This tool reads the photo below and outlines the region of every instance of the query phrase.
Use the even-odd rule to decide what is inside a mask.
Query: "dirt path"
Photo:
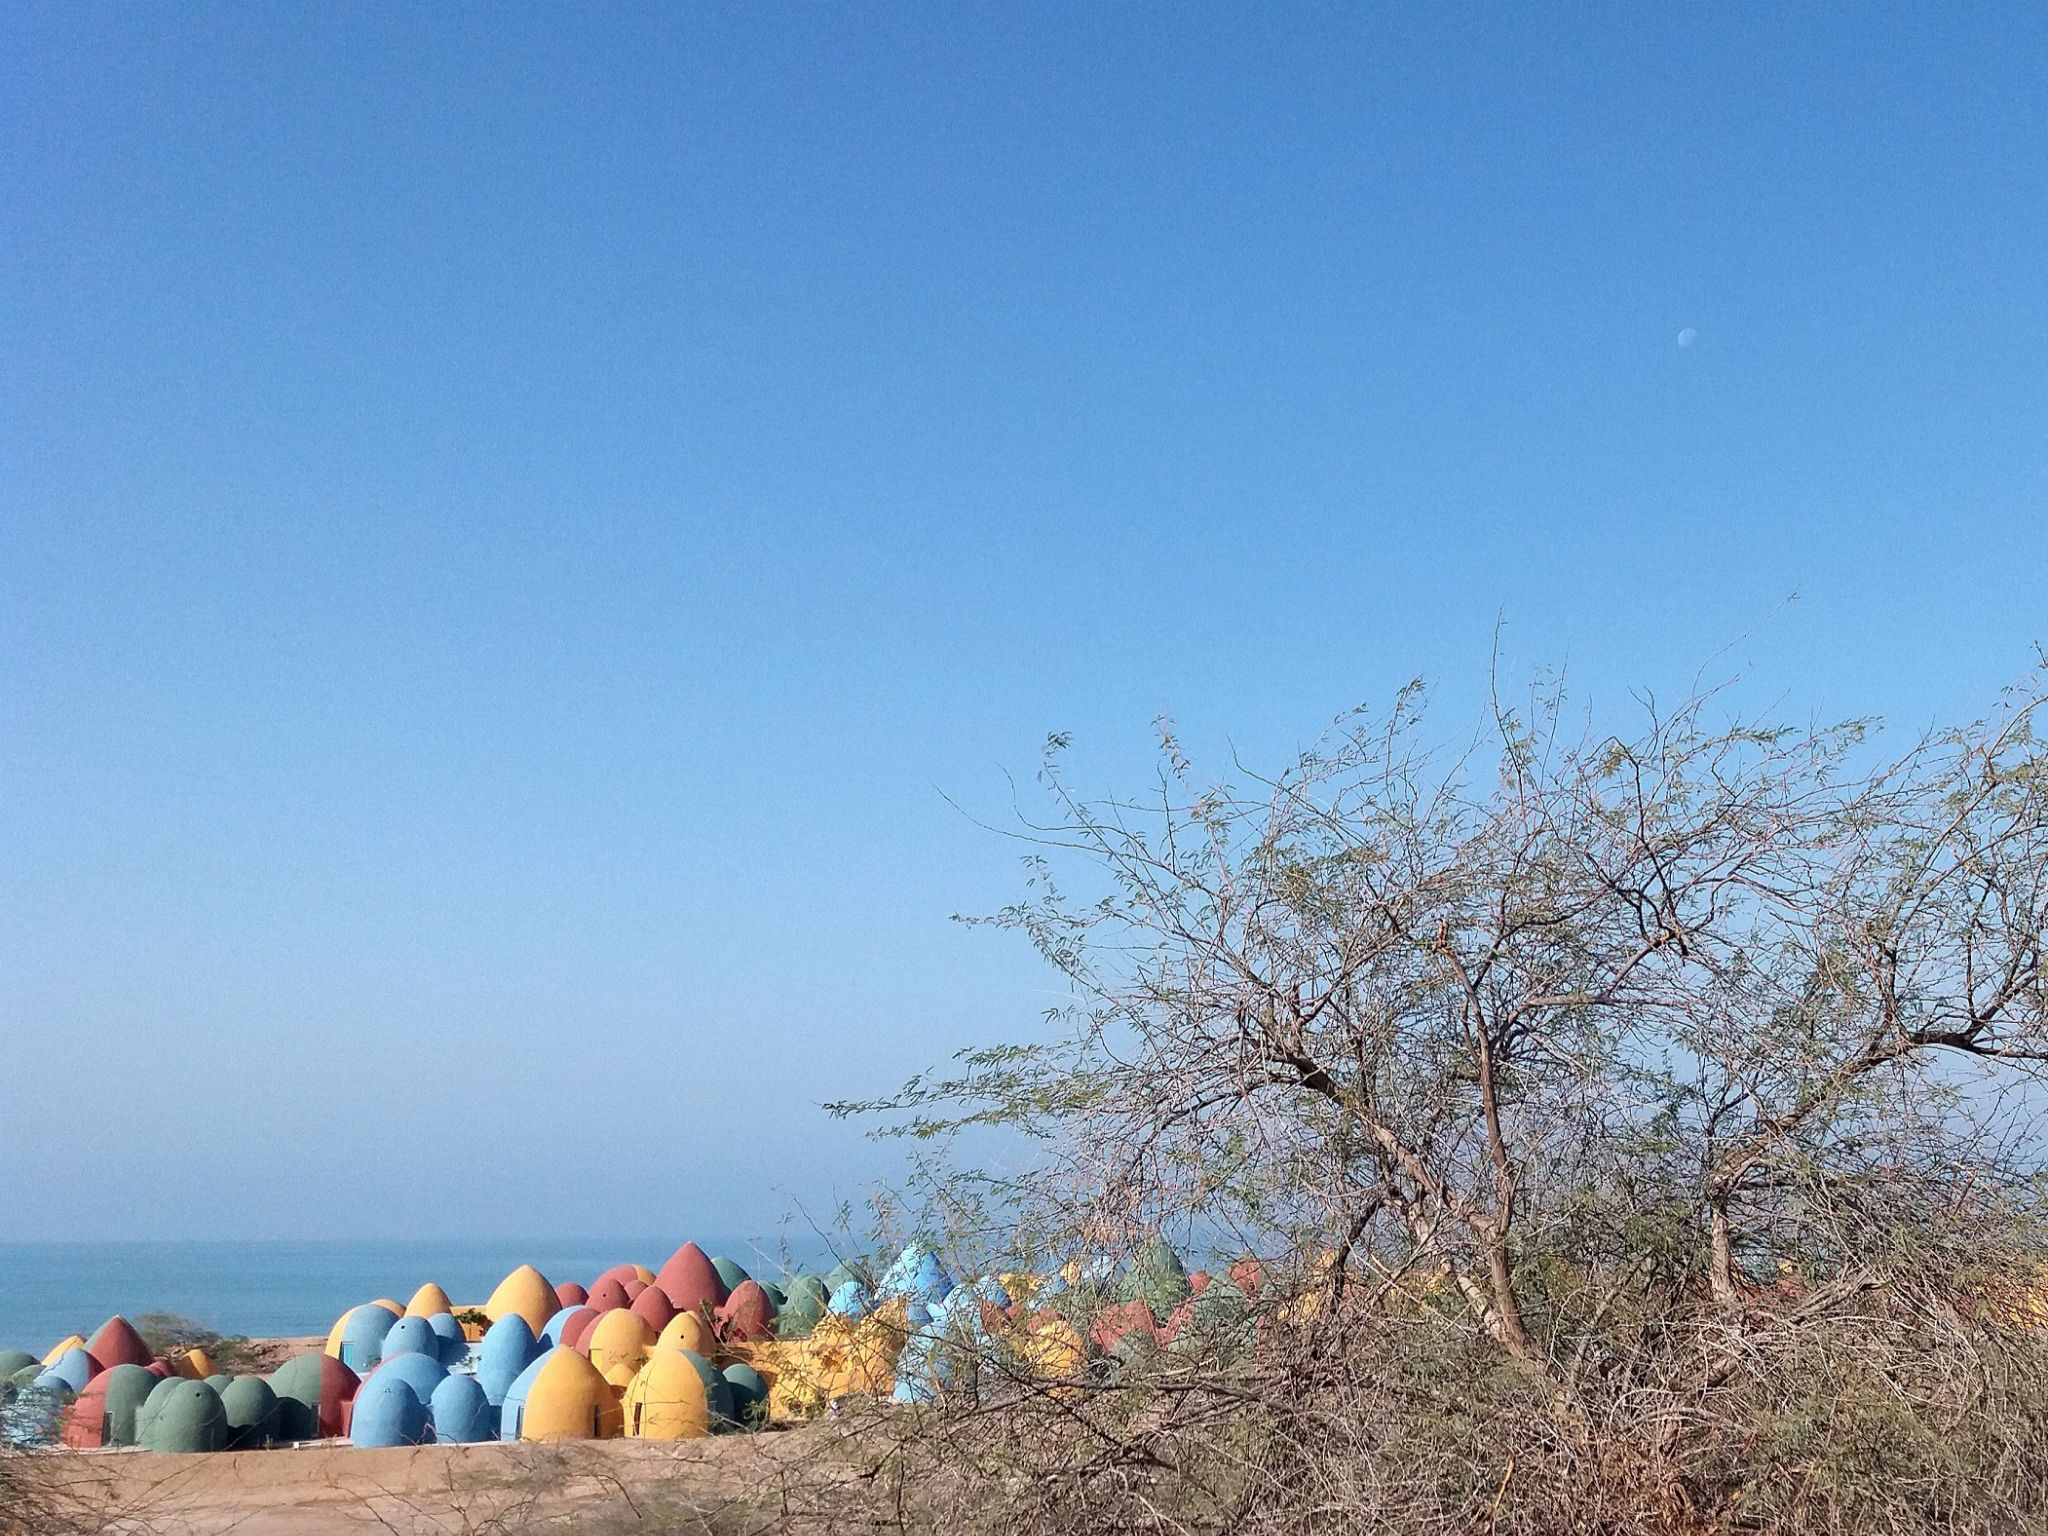
[[[747,1509],[772,1507],[786,1471],[827,1451],[831,1432],[813,1429],[666,1444],[626,1440],[563,1445],[495,1444],[366,1450],[329,1442],[298,1449],[186,1456],[117,1451],[53,1455],[46,1466],[53,1485],[62,1489],[80,1528],[114,1536],[431,1536],[538,1536],[542,1532],[598,1536],[629,1532],[695,1532],[745,1529]]]

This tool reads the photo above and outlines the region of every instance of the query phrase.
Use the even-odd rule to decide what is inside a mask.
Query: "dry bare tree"
[[[1244,1244],[1317,1289],[1263,1336],[1293,1341],[1286,1396],[1372,1415],[1318,1360],[1378,1361],[1425,1317],[1437,1360],[1472,1401],[1510,1372],[1516,1424],[1574,1466],[1626,1464],[1669,1529],[1746,1519],[1785,1491],[1762,1486],[1772,1403],[1854,1355],[1871,1390],[1911,1405],[1920,1429],[2000,1403],[1983,1509],[2044,1513],[2017,1490],[2044,1468],[2032,1362],[2005,1375],[2041,1257],[2034,1087],[2048,1052],[2048,764],[2033,728],[2044,698],[2037,678],[1983,718],[1885,757],[1868,722],[1824,727],[1725,717],[1723,695],[1702,691],[1616,731],[1573,722],[1561,689],[1540,686],[1459,751],[1430,734],[1419,686],[1382,714],[1358,712],[1279,775],[1203,780],[1170,730],[1145,796],[1092,798],[1071,786],[1056,737],[1041,777],[1054,814],[1024,822],[1031,896],[988,922],[1025,934],[1072,988],[1055,1042],[981,1048],[883,1101],[842,1105],[923,1137],[983,1124],[1019,1128],[1041,1151],[1029,1172],[998,1181],[1006,1213],[1055,1252],[1118,1246],[1158,1228]],[[1817,1528],[1858,1504],[1808,1489],[1773,1519]],[[1370,1424],[1324,1420],[1314,1439],[1364,1455]],[[1830,1338],[1850,1354],[1814,1365]],[[1977,1390],[1939,1385],[1951,1366]]]

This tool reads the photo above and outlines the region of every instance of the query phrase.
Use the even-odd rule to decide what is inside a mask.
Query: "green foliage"
[[[135,1330],[155,1355],[170,1359],[194,1349],[204,1349],[219,1371],[228,1374],[246,1374],[260,1369],[260,1360],[246,1335],[225,1335],[193,1319],[174,1313],[150,1312],[135,1320]]]
[[[1355,711],[1278,773],[1201,778],[1173,730],[1162,727],[1156,781],[1129,795],[1079,791],[1054,737],[1040,775],[1051,812],[1025,823],[1024,896],[984,922],[1032,944],[1063,988],[1041,1040],[972,1048],[888,1098],[835,1104],[917,1144],[907,1223],[967,1252],[1012,1238],[1019,1255],[1136,1255],[1120,1293],[1170,1315],[1189,1287],[1163,1232],[1270,1255],[1256,1307],[1214,1283],[1164,1353],[1134,1335],[1112,1349],[1065,1464],[1054,1428],[1031,1477],[1011,1442],[989,1464],[1049,1507],[1070,1484],[1095,1525],[1237,1529],[1263,1511],[1268,1529],[1681,1531],[2043,1528],[2043,1379],[2035,1341],[2001,1341],[1963,1324],[2048,1255],[2048,1179],[2026,1092],[2048,1072],[2048,764],[2030,722],[2045,702],[2041,678],[1987,716],[1880,758],[1870,721],[1817,727],[1736,717],[1708,691],[1610,728],[1581,719],[1545,677],[1468,742],[1427,734],[1419,685],[1381,714]],[[955,1137],[1020,1132],[1031,1153],[993,1170],[954,1163]],[[1111,1298],[1089,1285],[1048,1304],[1083,1329]],[[1203,1470],[1202,1451],[1244,1455],[1229,1477]]]

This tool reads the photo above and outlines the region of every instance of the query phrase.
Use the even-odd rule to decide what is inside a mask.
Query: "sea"
[[[521,1240],[279,1241],[0,1242],[0,1349],[19,1348],[40,1354],[73,1332],[89,1337],[109,1316],[173,1312],[221,1334],[260,1337],[324,1335],[346,1309],[383,1296],[405,1302],[422,1283],[437,1282],[458,1305],[481,1305],[507,1272],[530,1262],[553,1282],[588,1282],[615,1264],[634,1261],[656,1269],[685,1238]],[[694,1237],[711,1255],[731,1257],[754,1274],[771,1279],[791,1269],[827,1269],[852,1244]]]

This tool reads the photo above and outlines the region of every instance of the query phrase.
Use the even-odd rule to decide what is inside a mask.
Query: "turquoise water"
[[[73,1332],[88,1336],[114,1312],[133,1318],[151,1311],[183,1314],[223,1333],[262,1336],[324,1334],[345,1308],[384,1295],[403,1302],[425,1281],[439,1282],[458,1304],[482,1303],[503,1276],[521,1263],[533,1263],[552,1281],[588,1282],[603,1269],[628,1260],[656,1267],[690,1235],[661,1238],[520,1241],[288,1242],[0,1243],[0,1348],[19,1347],[38,1353]],[[782,1242],[693,1236],[710,1254],[732,1256],[751,1271],[771,1277],[781,1268]],[[828,1262],[828,1245],[814,1240],[801,1248],[792,1243],[790,1259],[801,1268]]]

